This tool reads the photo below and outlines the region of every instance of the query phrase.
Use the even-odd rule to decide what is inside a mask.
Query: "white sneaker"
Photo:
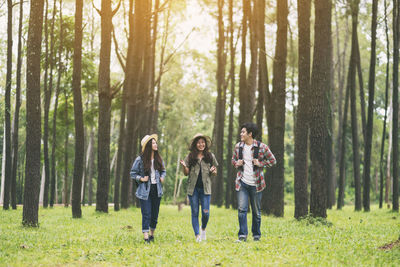
[[[200,235],[198,236],[196,236],[196,242],[201,242],[202,240]]]
[[[205,241],[206,239],[206,230],[202,230],[202,228],[200,234],[201,240]]]

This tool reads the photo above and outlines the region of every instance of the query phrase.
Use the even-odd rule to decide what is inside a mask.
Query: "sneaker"
[[[206,230],[201,230],[200,236],[201,238],[201,240],[205,241],[206,239]]]
[[[151,235],[149,237],[149,242],[154,242],[154,237],[155,236]]]
[[[148,238],[146,239],[144,239],[144,243],[146,244],[150,244],[150,239]]]
[[[236,243],[246,242],[246,237],[240,236],[242,237],[237,238],[239,239],[234,242]]]
[[[196,236],[196,242],[201,242],[202,240],[200,235]]]
[[[260,237],[259,236],[255,236],[254,238],[253,236],[253,240],[256,241],[260,241]]]

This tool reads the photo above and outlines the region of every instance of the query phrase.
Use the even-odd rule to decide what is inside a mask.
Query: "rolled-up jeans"
[[[194,232],[196,236],[199,235],[199,219],[198,221],[199,213],[199,204],[201,205],[202,217],[202,229],[205,229],[209,220],[209,216],[210,200],[211,195],[205,195],[204,193],[204,189],[196,187],[195,188],[192,196],[189,195],[190,204],[191,208],[191,213],[192,225]]]
[[[151,184],[150,192],[147,200],[144,200],[140,199],[141,210],[142,216],[142,232],[149,232],[149,230],[155,230],[157,225],[160,203],[161,197],[158,197],[157,184]]]
[[[238,236],[247,238],[248,233],[247,218],[248,205],[248,201],[250,198],[250,202],[252,213],[252,233],[254,238],[260,238],[261,236],[260,225],[261,227],[261,202],[262,192],[257,192],[256,186],[251,186],[241,181],[240,189],[237,193],[238,199],[238,211],[239,229]]]

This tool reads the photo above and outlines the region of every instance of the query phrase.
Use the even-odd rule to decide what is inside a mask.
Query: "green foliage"
[[[190,208],[186,205],[180,213],[176,206],[162,205],[154,244],[144,245],[141,229],[141,209],[133,208],[105,214],[96,213],[93,207],[83,207],[83,219],[71,219],[71,208],[57,207],[50,209],[40,209],[40,228],[21,227],[22,208],[2,212],[0,220],[0,263],[6,265],[65,265],[167,265],[201,266],[222,265],[254,265],[258,266],[273,265],[348,265],[355,266],[364,265],[395,266],[400,264],[400,249],[397,245],[388,250],[378,249],[383,245],[393,242],[399,237],[399,216],[373,206],[371,213],[353,212],[351,207],[347,207],[342,211],[332,210],[328,211],[329,225],[325,225],[323,220],[311,218],[299,221],[292,218],[293,206],[288,206],[285,218],[263,217],[261,229],[263,236],[260,242],[254,242],[250,237],[247,243],[235,243],[238,228],[237,211],[211,206],[211,216],[207,231],[207,241],[196,244],[190,221]]]

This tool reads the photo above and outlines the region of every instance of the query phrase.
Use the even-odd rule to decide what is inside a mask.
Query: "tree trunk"
[[[373,118],[374,104],[375,82],[375,76],[376,54],[376,41],[377,19],[378,0],[373,0],[372,13],[371,36],[371,53],[369,74],[368,91],[369,98],[368,105],[368,114],[366,136],[364,152],[364,163],[363,188],[364,186],[363,195],[363,203],[364,211],[370,211],[370,184],[371,152],[373,128]]]
[[[224,0],[218,0],[218,38],[217,61],[217,96],[214,128],[215,134],[214,140],[215,144],[216,158],[219,164],[217,168],[217,174],[216,179],[213,179],[213,188],[215,189],[211,199],[213,204],[215,204],[219,207],[221,207],[223,203],[223,186],[224,182],[223,177],[223,157],[224,147],[223,143],[224,137],[224,130],[226,97],[225,74],[226,59],[225,48],[225,33],[223,19],[223,14]]]
[[[31,0],[30,16],[28,32],[27,51],[27,71],[26,82],[27,86],[26,95],[26,159],[24,195],[23,215],[22,224],[28,226],[38,226],[38,209],[40,174],[41,129],[40,84],[40,61],[41,51],[42,29],[44,0]]]
[[[268,214],[272,214],[279,217],[283,217],[284,213],[284,145],[285,123],[285,90],[287,46],[288,10],[288,5],[287,0],[277,1],[277,21],[278,25],[277,34],[277,39],[275,51],[275,59],[273,65],[273,90],[271,94],[267,92],[268,105],[267,116],[269,139],[270,147],[272,152],[276,158],[277,164],[267,172],[267,188],[264,200],[262,204],[262,209]]]
[[[60,42],[58,49],[58,60],[59,62],[58,73],[55,96],[55,101],[53,113],[53,125],[52,130],[53,134],[52,139],[51,170],[50,201],[50,206],[53,207],[54,203],[58,201],[58,197],[54,195],[57,189],[56,176],[56,161],[55,156],[56,144],[56,125],[57,119],[58,99],[60,94],[60,90],[61,76],[63,72],[62,56],[63,42],[63,27],[62,4],[62,0],[60,0],[60,13],[59,24],[60,34],[59,38],[60,38],[59,42]],[[53,8],[55,9],[55,5]]]
[[[308,211],[308,149],[309,113],[310,77],[310,46],[311,48],[310,33],[311,0],[298,0],[298,15],[299,35],[298,46],[299,53],[298,72],[299,87],[298,96],[298,105],[296,118],[295,131],[294,173],[295,212],[294,217],[298,219],[307,215]]]
[[[331,4],[331,0],[322,0],[315,2],[315,24],[314,51],[313,56],[314,60],[312,69],[311,84],[310,127],[310,156],[312,164],[311,181],[310,213],[315,217],[321,217],[326,218],[326,206],[327,196],[326,179],[327,175],[326,160],[327,116],[326,112],[327,100],[327,91],[330,85],[331,71]]]
[[[94,131],[92,128],[90,135],[90,143],[91,151],[89,155],[88,166],[88,205],[91,206],[93,202],[93,182],[92,184],[94,173],[94,166],[95,154],[95,150],[94,146],[95,144],[94,135]]]
[[[18,145],[19,115],[21,103],[21,77],[22,55],[22,35],[23,13],[23,0],[21,0],[19,4],[20,6],[19,15],[18,38],[18,51],[17,60],[16,81],[16,85],[15,108],[13,121],[12,134],[12,165],[11,188],[11,204],[13,209],[17,209],[17,202],[16,189],[17,181],[18,159]]]
[[[392,134],[393,134],[392,128],[393,122],[393,110],[392,106],[393,104],[392,97],[392,93],[390,93],[389,102],[390,104],[388,113],[389,115],[389,127],[388,131],[389,135],[388,146],[388,153],[386,163],[386,169],[385,198],[385,202],[387,205],[389,209],[390,206],[389,202],[389,198],[391,187],[391,162],[392,144],[393,138]]]
[[[12,166],[12,162],[11,139],[11,94],[12,72],[12,42],[13,44],[12,35],[12,11],[13,5],[12,0],[7,0],[8,19],[7,20],[7,63],[5,97],[5,134],[4,138],[6,139],[5,152],[4,150],[3,155],[6,159],[5,164],[5,176],[4,195],[3,210],[9,210],[11,188],[12,178],[11,180]]]
[[[394,45],[393,50],[393,114],[393,124],[392,128],[393,146],[393,179],[392,202],[393,200],[392,210],[398,212],[399,210],[399,192],[398,179],[399,171],[398,132],[398,120],[399,116],[398,95],[398,88],[399,82],[398,83],[399,60],[399,30],[400,4],[398,0],[394,0],[393,9],[393,41]]]
[[[252,113],[251,100],[250,98],[252,94],[251,92],[248,92],[247,82],[246,65],[246,53],[247,53],[246,49],[247,31],[248,25],[247,23],[250,10],[249,11],[250,5],[250,0],[243,0],[243,8],[242,29],[242,33],[241,61],[239,79],[239,126],[246,122],[252,122]],[[240,131],[239,129],[238,135]],[[238,137],[239,140],[239,134]]]
[[[69,143],[68,141],[69,133],[68,129],[69,125],[68,108],[68,98],[66,90],[64,88],[65,104],[64,116],[65,124],[65,131],[64,152],[64,176],[63,203],[65,207],[69,207],[69,198],[68,179],[69,173],[68,160],[69,162],[68,147]]]
[[[131,0],[129,10],[129,31],[128,54],[127,59],[125,81],[124,85],[127,89],[127,114],[126,137],[126,141],[123,158],[124,162],[121,190],[121,208],[127,208],[129,207],[130,179],[130,172],[133,160],[132,158],[136,151],[135,151],[137,135],[137,130],[135,130],[135,125],[137,124],[136,111],[139,80],[142,70],[142,64],[143,42],[142,38],[134,38],[134,36],[143,36],[143,25],[145,17],[143,6],[141,2],[135,1],[135,6]],[[135,9],[134,14],[133,13],[133,8]]]
[[[101,37],[100,60],[98,82],[99,110],[98,133],[98,163],[97,167],[98,171],[98,178],[96,198],[96,211],[108,213],[108,197],[110,178],[110,158],[110,130],[111,108],[110,72],[111,35],[112,29],[112,16],[111,1],[107,0],[102,0],[101,5]]]
[[[357,211],[361,210],[361,193],[360,170],[359,140],[358,131],[357,119],[356,100],[356,89],[355,91],[356,83],[357,45],[357,32],[358,18],[359,0],[354,0],[351,2],[352,20],[352,40],[351,57],[349,65],[349,79],[348,81],[350,85],[350,100],[351,114],[352,136],[353,160],[354,183],[355,185],[355,210]]]
[[[1,184],[0,203],[2,206],[4,199],[4,192],[5,174],[5,161],[6,157],[2,156],[1,174]],[[5,151],[6,141],[4,137],[5,137],[5,130],[6,132],[5,121],[3,124],[3,134],[2,151]]]
[[[347,118],[349,102],[349,98],[350,92],[349,85],[348,83],[346,87],[345,98],[345,102],[341,130],[340,154],[339,171],[339,188],[338,192],[337,209],[341,210],[344,205],[345,181],[345,177],[346,165],[345,159],[346,151],[346,138],[347,122]]]
[[[229,38],[230,60],[230,75],[229,73],[230,81],[230,104],[228,134],[228,141],[227,148],[228,146],[227,163],[227,176],[225,205],[226,209],[230,207],[230,205],[234,206],[234,178],[234,172],[233,167],[231,163],[233,144],[233,116],[235,96],[235,53],[236,53],[234,45],[234,35],[233,12],[233,0],[229,0]],[[263,55],[265,56],[265,52]]]
[[[82,22],[83,4],[83,0],[76,0],[75,23],[74,57],[73,60],[73,71],[72,84],[74,100],[74,110],[75,132],[75,146],[74,169],[73,183],[72,204],[72,214],[73,218],[82,218],[81,203],[82,179],[84,163],[84,138],[83,115],[81,88],[82,50]]]
[[[386,0],[384,2],[384,17],[385,25],[386,47],[386,57],[387,61],[386,65],[385,86],[385,112],[383,124],[383,128],[381,145],[380,158],[379,173],[380,171],[380,177],[379,204],[379,208],[383,208],[383,198],[384,176],[384,161],[383,159],[384,151],[386,136],[386,128],[387,116],[388,102],[389,80],[390,53],[389,47],[390,45],[387,21],[387,4]]]

